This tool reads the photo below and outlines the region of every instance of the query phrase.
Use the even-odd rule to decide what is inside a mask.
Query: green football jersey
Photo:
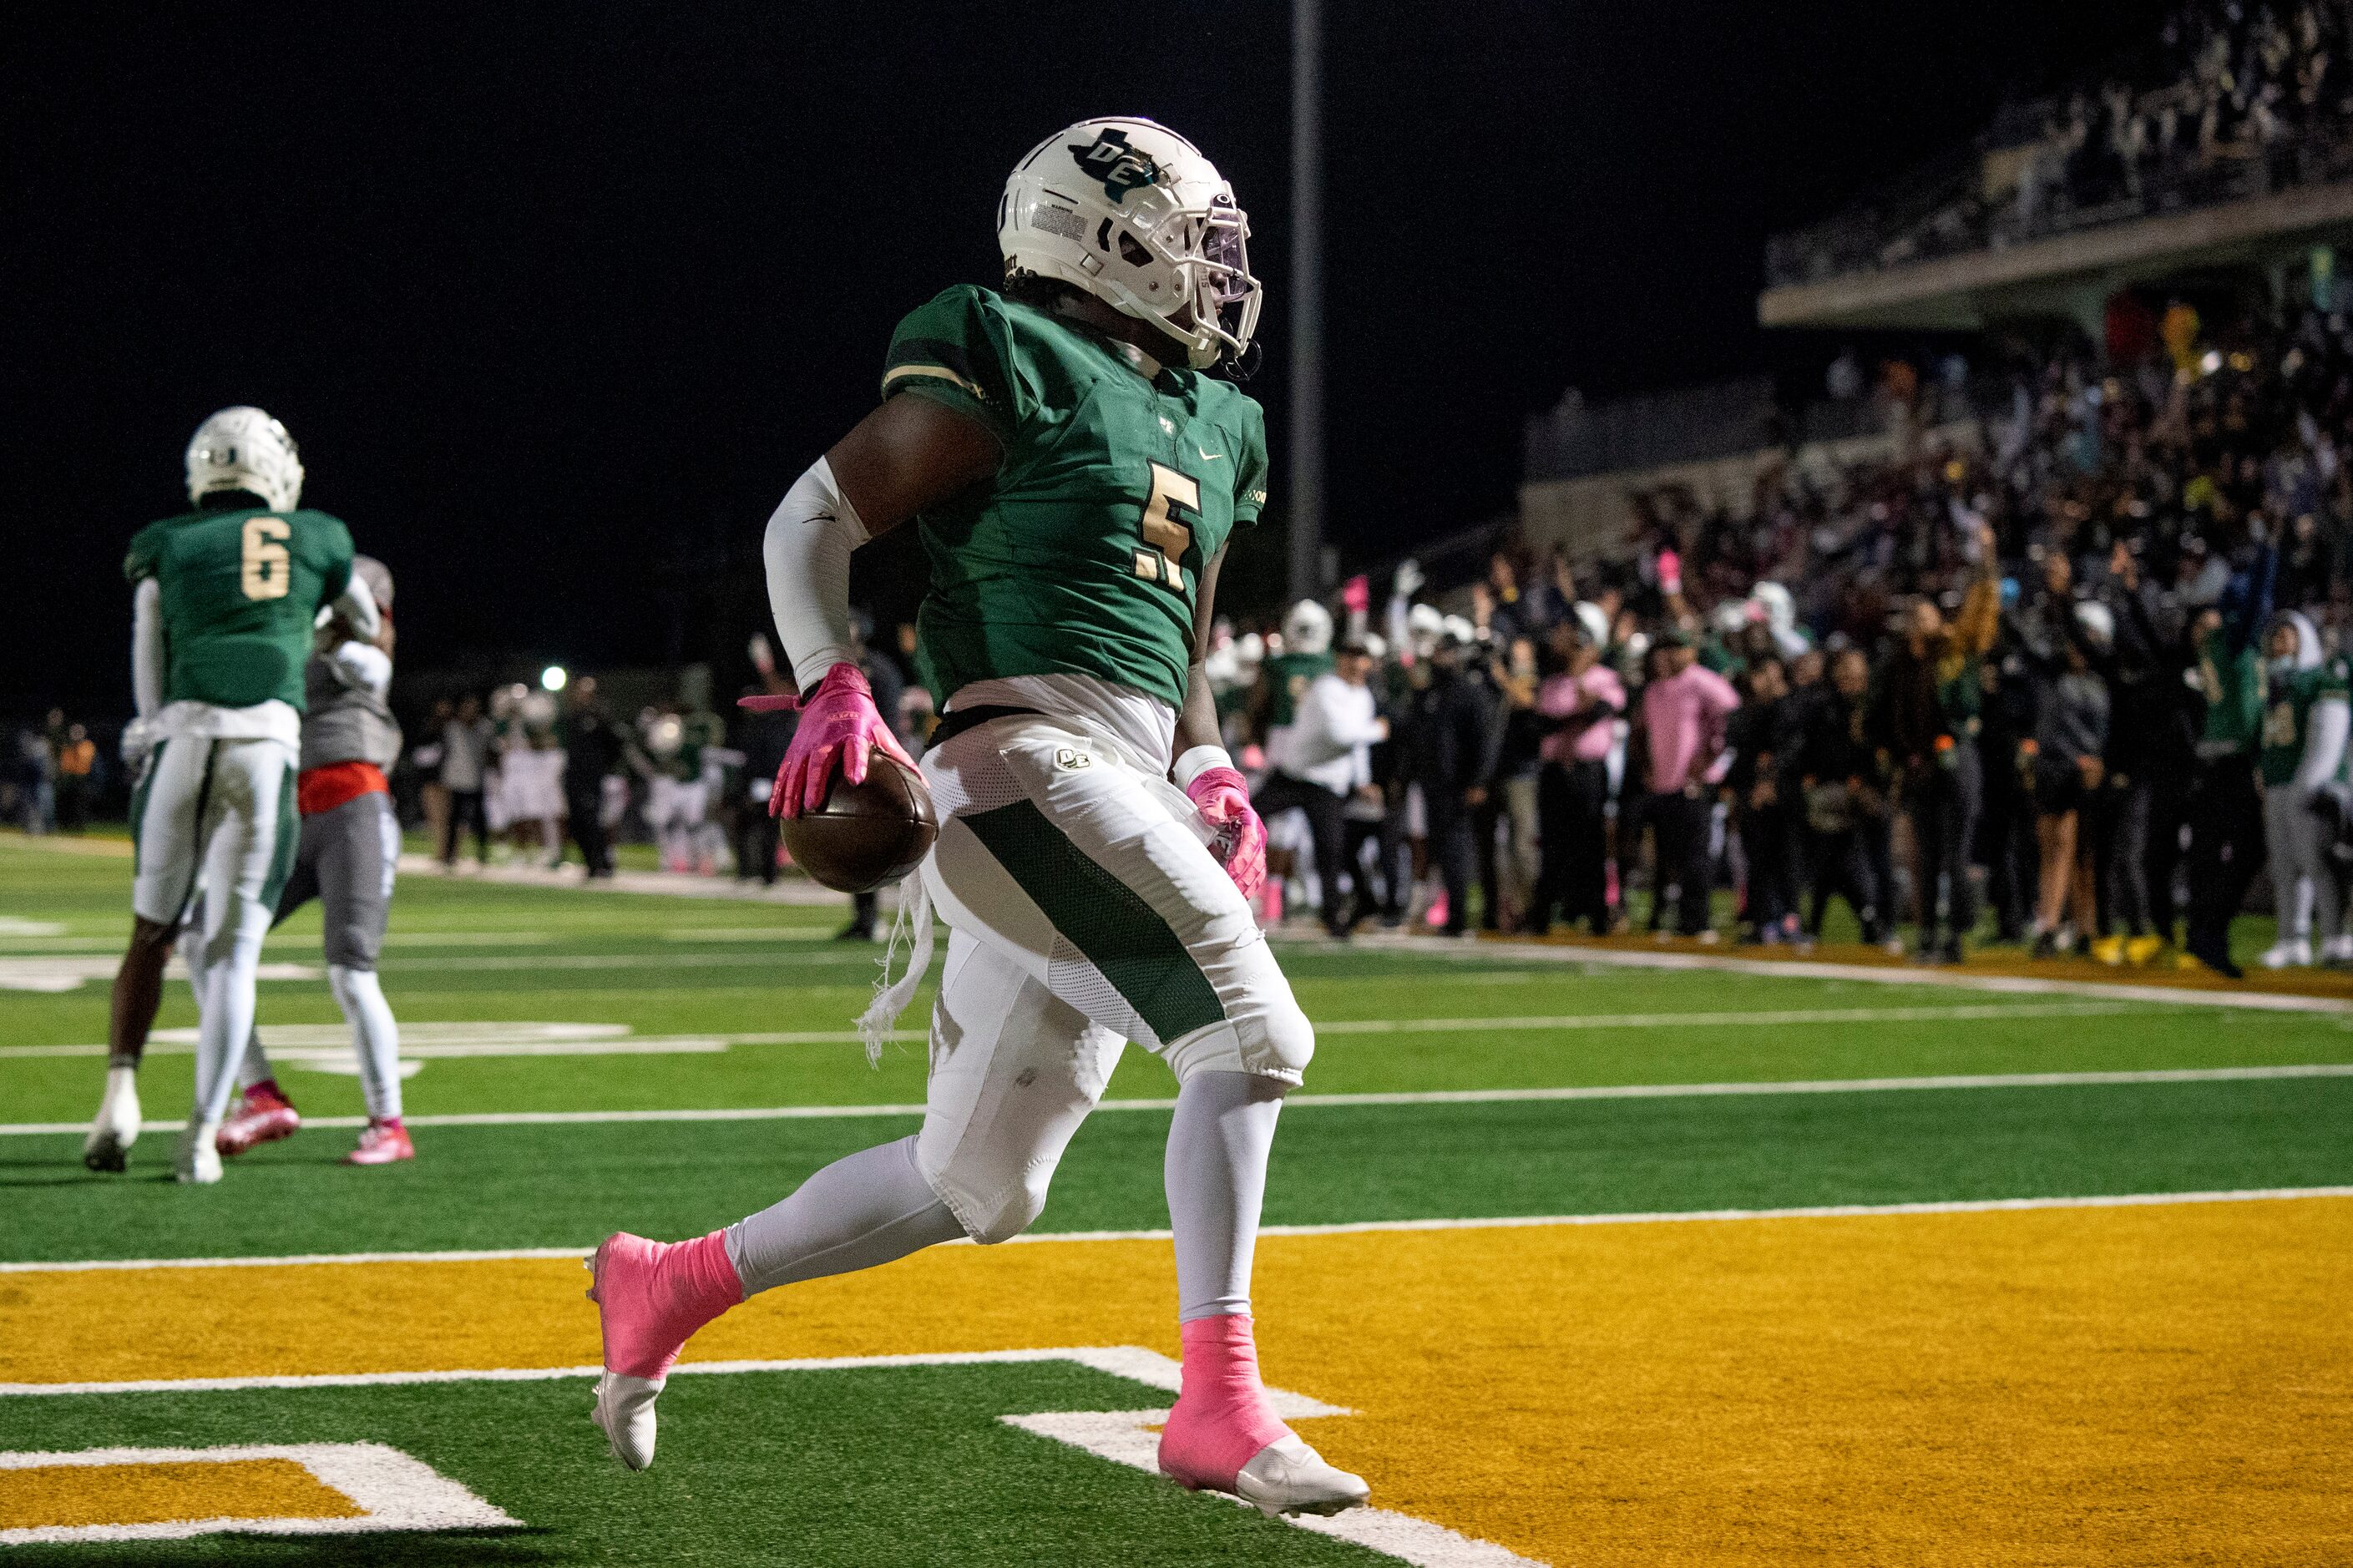
[[[2311,711],[2321,700],[2348,700],[2348,690],[2346,661],[2331,658],[2316,668],[2295,670],[2284,679],[2267,678],[2258,766],[2265,785],[2279,785],[2292,781],[2302,761],[2308,739]]]
[[[1162,367],[1153,375],[1135,351],[1061,317],[964,285],[946,291],[903,319],[889,350],[881,392],[926,396],[979,421],[996,437],[1003,456],[995,480],[917,519],[932,576],[918,618],[918,666],[937,703],[976,679],[1060,673],[1092,676],[1182,707],[1190,664],[1198,574],[1238,525],[1255,521],[1266,501],[1267,463],[1261,410],[1234,386],[1185,368]]]
[[[277,698],[301,712],[306,706],[303,679],[318,606],[343,594],[351,574],[353,548],[346,525],[328,513],[309,510],[275,512],[258,507],[199,511],[153,523],[133,537],[124,571],[132,583],[153,576],[159,584],[166,654],[165,702],[189,700],[239,709]]]
[[[2263,656],[2251,645],[2232,655],[2220,647],[2221,633],[2211,630],[2198,637],[2196,647],[2198,680],[2207,703],[2198,753],[2202,760],[2243,755],[2258,745],[2263,719]]]
[[[1285,728],[1295,721],[1297,707],[1316,678],[1334,669],[1335,661],[1329,653],[1285,653],[1271,656],[1262,662],[1268,689],[1268,704],[1265,721],[1270,728]]]

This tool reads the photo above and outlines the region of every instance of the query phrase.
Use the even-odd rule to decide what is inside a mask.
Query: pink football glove
[[[852,784],[865,781],[871,750],[879,749],[912,769],[914,764],[879,712],[867,678],[853,663],[835,663],[813,693],[805,697],[751,697],[739,700],[739,707],[762,711],[800,710],[800,720],[781,764],[768,803],[771,816],[791,818],[821,809],[837,769]]]
[[[1267,836],[1264,825],[1251,805],[1246,781],[1237,770],[1221,765],[1204,769],[1186,786],[1186,794],[1216,837],[1210,847],[1245,899],[1255,898],[1264,881]]]

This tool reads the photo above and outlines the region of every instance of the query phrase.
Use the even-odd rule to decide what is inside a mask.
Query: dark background
[[[739,655],[762,616],[756,538],[776,497],[866,406],[895,319],[949,282],[994,280],[993,207],[1008,168],[1039,138],[1084,115],[1140,112],[1177,127],[1219,163],[1253,217],[1252,266],[1267,284],[1265,399],[1282,520],[1289,33],[1280,5],[695,5],[65,6],[13,24],[5,72],[7,484],[0,711],[128,710],[122,544],[139,524],[182,509],[181,449],[211,408],[252,401],[288,422],[311,470],[305,500],[340,514],[398,576],[403,667],[416,673],[552,658],[584,666]],[[1793,351],[1753,325],[1765,237],[1976,132],[2004,93],[2044,89],[2149,28],[2163,8],[2114,0],[1629,5],[1326,2],[1330,534],[1345,559],[1377,559],[1511,506],[1522,417],[1575,384],[1595,397],[1763,367]],[[896,614],[914,586],[908,552],[862,567],[861,590]],[[1240,575],[1271,605],[1280,572]]]

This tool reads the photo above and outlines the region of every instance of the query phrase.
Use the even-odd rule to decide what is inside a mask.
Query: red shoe
[[[374,1166],[411,1160],[416,1157],[413,1144],[399,1118],[372,1119],[361,1135],[357,1147],[344,1157],[343,1163],[360,1166]]]
[[[607,1237],[587,1265],[593,1275],[587,1298],[598,1305],[604,1373],[597,1383],[593,1417],[607,1437],[611,1452],[628,1469],[642,1470],[652,1463],[657,1436],[655,1401],[687,1340],[702,1326],[744,1299],[743,1286],[726,1252],[723,1232],[716,1231],[692,1241],[667,1246],[624,1232]]]
[[[256,1085],[246,1090],[239,1107],[224,1121],[215,1139],[215,1148],[223,1156],[237,1156],[259,1144],[290,1137],[301,1125],[300,1115],[271,1079]]]

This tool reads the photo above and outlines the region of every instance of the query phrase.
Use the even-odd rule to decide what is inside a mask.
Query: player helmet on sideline
[[[1261,286],[1249,272],[1246,255],[1247,220],[1225,178],[1188,141],[1151,121],[1133,117],[1084,121],[1042,141],[1015,167],[1000,203],[997,229],[1008,279],[1026,273],[1071,284],[1130,316],[1150,321],[1186,348],[1190,367],[1204,371],[1242,356],[1251,342],[1261,308]]]
[[[185,452],[186,481],[191,502],[199,502],[208,494],[237,489],[256,495],[275,510],[297,507],[305,473],[294,441],[282,424],[255,406],[237,405],[219,410],[206,419],[193,435]]]
[[[1329,649],[1333,634],[1333,619],[1329,611],[1318,601],[1303,598],[1295,604],[1286,615],[1282,626],[1282,636],[1285,651],[1299,654],[1322,654]]]

